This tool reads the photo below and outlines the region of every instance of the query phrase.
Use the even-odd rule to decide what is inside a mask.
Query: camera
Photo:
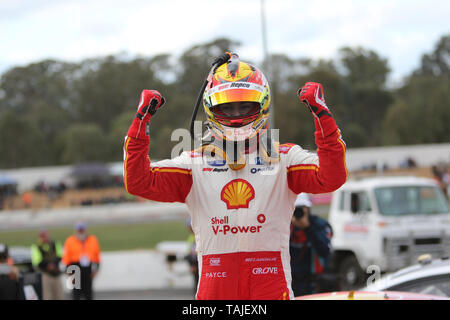
[[[297,206],[294,211],[293,215],[295,218],[300,219],[303,217],[305,208],[307,207],[304,206]]]

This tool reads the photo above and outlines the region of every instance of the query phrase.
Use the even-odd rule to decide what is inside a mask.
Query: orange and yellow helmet
[[[258,135],[265,131],[268,127],[270,99],[270,88],[267,80],[261,71],[253,65],[240,61],[237,54],[231,54],[229,61],[217,67],[214,72],[210,74],[207,80],[207,84],[203,94],[203,104],[206,117],[213,135],[216,138],[235,141],[249,139]],[[232,105],[238,103],[245,103],[247,107],[245,113],[241,114],[232,114],[223,112],[223,107]]]

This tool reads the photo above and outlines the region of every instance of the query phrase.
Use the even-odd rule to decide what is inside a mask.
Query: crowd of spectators
[[[85,164],[81,166],[74,166],[70,173],[58,182],[49,182],[43,179],[39,181],[29,190],[18,192],[16,184],[13,191],[10,186],[4,186],[0,187],[0,210],[35,209],[62,207],[87,206],[103,204],[111,204],[136,201],[136,198],[126,193],[123,187],[123,177],[110,171],[103,165],[99,164],[91,165]]]

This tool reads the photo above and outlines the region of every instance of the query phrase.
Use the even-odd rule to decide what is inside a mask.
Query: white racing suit
[[[219,157],[207,156],[197,151],[184,152],[176,158],[151,163],[148,156],[150,137],[137,138],[125,137],[124,180],[128,192],[154,201],[186,203],[190,213],[198,255],[200,279],[196,299],[292,299],[289,247],[290,225],[296,197],[300,192],[317,193],[331,192],[340,187],[348,177],[345,162],[345,145],[333,118],[328,117],[319,123],[316,119],[316,136],[317,155],[309,152],[294,144],[279,144],[279,163],[266,163],[255,153],[248,154],[248,162],[242,170],[233,170]]]

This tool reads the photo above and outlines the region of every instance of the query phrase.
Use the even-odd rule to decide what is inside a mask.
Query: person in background
[[[432,166],[431,169],[434,181],[435,181],[438,186],[442,191],[448,200],[449,198],[448,189],[449,183],[449,179],[448,168],[446,164],[442,163],[439,163]]]
[[[317,293],[320,289],[318,285],[317,277],[322,274],[326,266],[331,250],[331,245],[332,229],[326,220],[311,214],[311,202],[309,198],[304,192],[298,195],[295,204],[295,210],[293,215],[291,224],[290,245],[291,266],[292,280],[292,288],[295,296]]]
[[[450,200],[450,174],[448,166],[443,174],[443,175],[442,179],[445,186],[444,191],[444,193],[447,198],[447,200]]]
[[[93,300],[93,280],[97,274],[100,264],[100,257],[101,249],[97,237],[86,232],[87,224],[83,222],[78,222],[75,226],[75,233],[67,238],[64,245],[64,252],[62,257],[62,261],[65,266],[75,266],[79,267],[80,273],[80,287],[75,286],[72,290],[73,300],[80,300],[83,298],[86,300]]]
[[[48,230],[41,230],[38,234],[38,239],[37,243],[31,246],[31,254],[32,264],[34,268],[42,273],[42,282],[43,300],[63,300],[65,299],[61,275],[60,263],[62,255],[63,249],[61,242],[51,240]]]
[[[32,199],[33,197],[31,193],[31,192],[26,191],[28,192],[23,193],[22,198],[23,203],[26,209],[32,208],[31,207],[32,203]]]
[[[0,243],[0,300],[19,300],[19,269],[13,265],[9,264],[9,252],[7,244]]]

